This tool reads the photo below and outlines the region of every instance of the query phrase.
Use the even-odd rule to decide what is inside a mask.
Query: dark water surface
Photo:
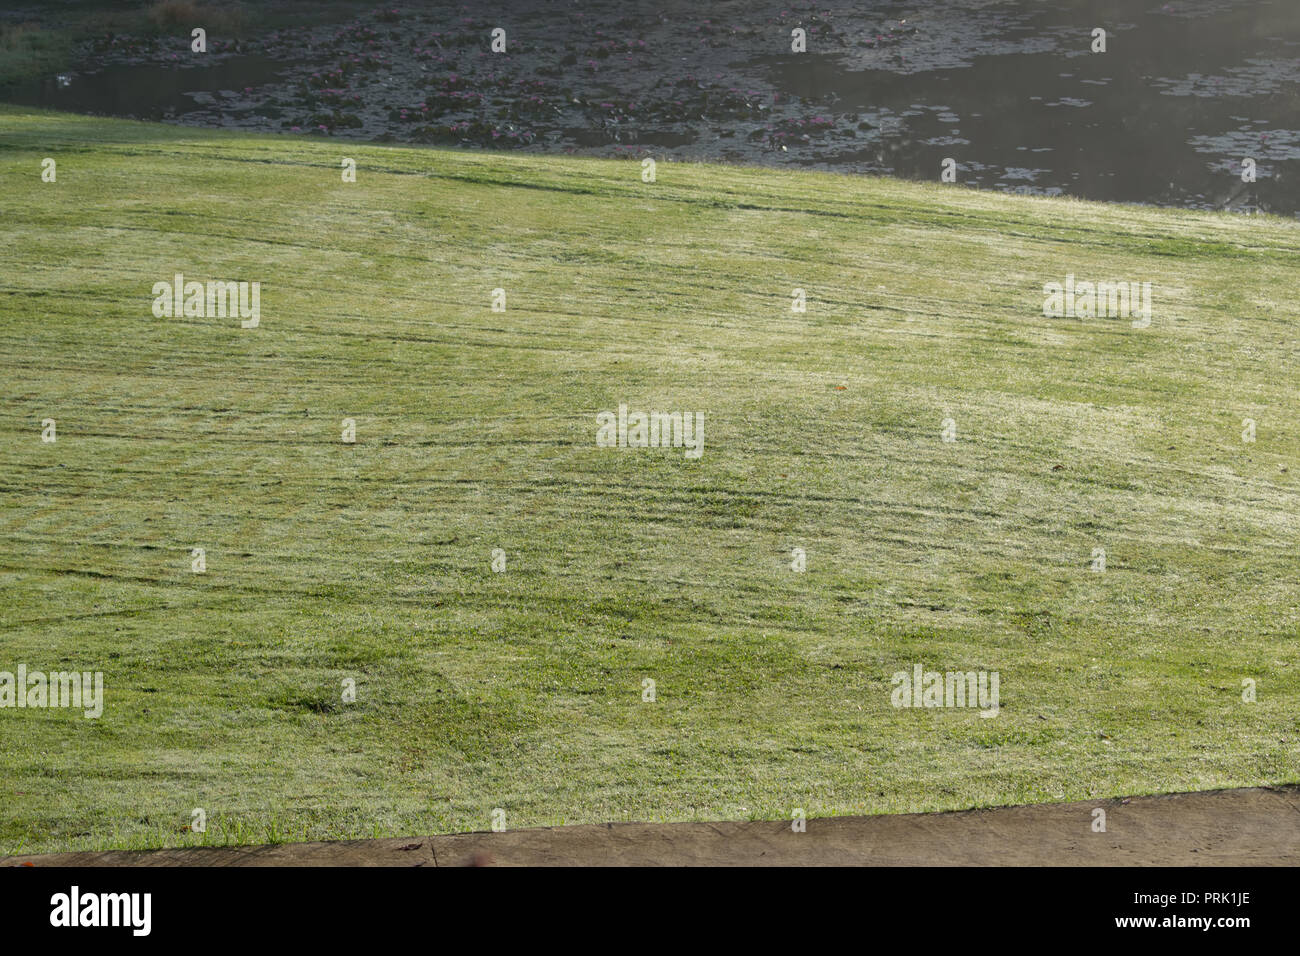
[[[898,176],[934,179],[944,156],[958,160],[961,180],[1006,190],[1197,207],[1258,208],[1294,216],[1300,206],[1300,2],[1245,4],[1194,18],[1169,16],[1165,9],[1134,13],[1108,32],[1106,53],[1093,53],[1081,39],[1075,52],[1023,52],[974,56],[957,67],[909,72],[858,68],[843,58],[776,57],[767,61],[780,89],[807,98],[831,97],[837,110],[861,110],[889,131],[869,157]],[[1027,16],[1016,29],[1028,39],[1072,34],[1080,20],[1058,10]],[[1242,182],[1242,159],[1255,159],[1257,183]],[[849,164],[856,158],[850,150],[830,159]]]
[[[956,160],[958,182],[999,190],[1300,215],[1300,0],[1183,0],[1179,2],[884,2],[784,4],[745,0],[700,4],[631,4],[606,1],[577,5],[511,3],[492,9],[430,4],[371,12],[341,24],[311,25],[223,44],[201,57],[189,52],[188,34],[154,43],[116,37],[86,50],[76,71],[8,92],[9,102],[202,125],[412,143],[802,166],[937,180],[945,158]],[[507,54],[490,53],[487,36],[496,24],[508,31]],[[789,53],[792,28],[808,30],[808,53]],[[1093,27],[1107,29],[1107,52],[1091,52]],[[1257,182],[1242,181],[1242,160],[1255,160]]]
[[[113,64],[90,73],[56,75],[22,87],[5,98],[10,102],[78,113],[103,114],[157,120],[172,118],[195,111],[205,95],[259,86],[274,80],[286,71],[287,64],[263,55],[247,55],[223,59],[207,67],[142,64]]]

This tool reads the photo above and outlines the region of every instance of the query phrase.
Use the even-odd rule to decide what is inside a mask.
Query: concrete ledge
[[[809,819],[805,833],[793,833],[788,821],[657,824],[623,823],[453,834],[408,838],[234,847],[68,853],[0,858],[0,866],[446,866],[505,865],[542,866],[967,865],[994,866],[1299,865],[1300,861],[1300,785],[938,813]],[[1105,809],[1107,833],[1092,833],[1093,809]]]

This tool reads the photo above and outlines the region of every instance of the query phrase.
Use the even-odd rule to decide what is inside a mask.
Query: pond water
[[[306,24],[233,43],[216,37],[208,54],[192,54],[187,35],[158,40],[106,37],[84,50],[76,70],[7,93],[10,102],[192,124],[393,142],[800,166],[938,180],[944,159],[954,160],[958,182],[989,189],[1300,216],[1300,0],[1191,0],[1157,3],[1081,0],[1046,4],[959,0],[793,4],[755,0],[645,5],[597,0],[561,15],[549,4],[509,4],[488,19],[468,7],[434,4],[370,11],[340,24]],[[489,32],[500,23],[508,32],[506,53],[492,53]],[[808,53],[789,51],[794,28],[806,30]],[[1106,29],[1105,52],[1093,51],[1096,27]],[[1255,182],[1242,181],[1245,159],[1254,161]]]
[[[135,64],[113,64],[90,73],[55,75],[21,87],[4,98],[9,102],[71,112],[113,115],[155,120],[175,117],[196,111],[216,93],[260,86],[276,79],[287,70],[288,64],[267,56],[248,55],[228,58],[205,67],[181,67],[174,65]]]

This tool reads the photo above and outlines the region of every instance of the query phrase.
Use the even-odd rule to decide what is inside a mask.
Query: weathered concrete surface
[[[542,866],[682,865],[1300,865],[1300,785],[928,814],[811,819],[805,833],[793,833],[789,822],[735,822],[660,824],[619,823],[391,839],[293,844],[235,848],[192,848],[137,852],[68,853],[0,859],[0,866],[424,866],[523,865]],[[1107,833],[1092,832],[1094,808],[1105,809]]]

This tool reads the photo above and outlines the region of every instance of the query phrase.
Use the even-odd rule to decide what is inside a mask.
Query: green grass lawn
[[[0,708],[0,852],[357,837],[487,829],[501,807],[509,827],[614,820],[730,819],[922,811],[1300,781],[1300,431],[1300,224],[1289,220],[1016,197],[864,177],[663,163],[649,185],[635,162],[372,147],[326,140],[247,136],[0,108],[0,448],[0,670],[103,670],[106,712]],[[914,666],[1000,672],[1001,713],[891,707],[891,675]],[[1067,276],[1153,282],[1153,322],[1043,317],[1043,284]],[[175,275],[261,282],[261,320],[153,317],[151,287]],[[704,412],[705,450],[597,448],[596,414],[624,403],[636,410]],[[208,813],[206,834],[185,831],[195,807]],[[342,157],[358,160],[358,182],[341,182]],[[57,183],[40,181],[42,158],[57,159]],[[792,288],[807,290],[807,314],[791,312]],[[194,547],[206,548],[207,573],[190,572]],[[793,548],[807,549],[807,573],[790,570]],[[341,442],[342,419],[356,419],[356,444]],[[41,442],[45,418],[57,420],[57,442]]]

